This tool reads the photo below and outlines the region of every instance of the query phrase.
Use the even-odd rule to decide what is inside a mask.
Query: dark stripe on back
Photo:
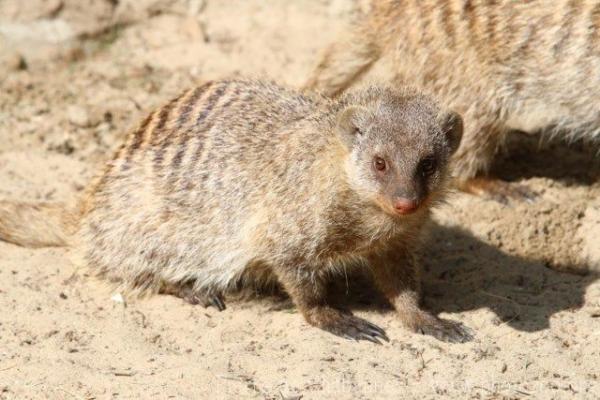
[[[580,0],[570,0],[567,5],[567,10],[564,14],[563,22],[558,32],[559,32],[560,37],[557,37],[556,42],[553,46],[553,51],[555,56],[561,56],[568,44],[572,34],[573,26],[577,19],[577,14],[578,8],[581,8]]]
[[[102,189],[103,189],[108,180],[113,168],[114,168],[114,160],[111,160],[111,161],[107,163],[103,171],[101,176],[98,180],[93,190],[94,196],[98,196],[98,192]]]
[[[430,14],[427,2],[423,0],[416,0],[416,7],[418,11],[418,18],[420,25],[420,31],[421,35],[419,39],[420,43],[424,46],[428,45],[431,39],[430,28]]]
[[[191,95],[184,104],[178,117],[178,129],[182,129],[184,124],[188,121],[190,113],[203,94],[206,93],[213,84],[213,82],[209,81],[203,85],[194,89]],[[194,128],[194,123],[185,130],[186,131],[181,132],[179,141],[177,145],[178,149],[171,162],[171,167],[177,167],[181,162],[186,149],[187,142],[191,132]],[[206,100],[210,101],[211,97]]]
[[[221,105],[221,109],[227,110],[233,103],[239,100],[239,97],[241,93],[241,88],[240,86],[236,86],[232,93],[230,94],[229,98],[226,102]]]
[[[166,184],[172,187],[175,183],[186,151],[192,151],[188,146],[190,139],[194,133],[199,142],[200,151],[202,150],[204,141],[202,136],[211,128],[215,118],[208,120],[217,103],[222,97],[229,86],[230,82],[223,82],[210,94],[206,100],[205,105],[201,110],[196,119],[195,123],[188,127],[182,135],[178,144],[178,148],[170,164],[170,172]],[[195,165],[198,158],[196,150],[192,157],[191,166]],[[238,87],[235,91],[239,91]],[[221,111],[224,108],[220,107]]]
[[[166,150],[175,135],[175,132],[163,132],[171,112],[177,103],[185,93],[184,93],[170,102],[161,109],[159,113],[159,120],[152,134],[152,143],[153,147],[159,147],[154,150],[154,154],[153,161],[155,170],[159,168],[162,164]]]
[[[207,120],[207,113],[203,112],[199,116],[197,121],[204,122],[203,126],[196,125],[196,129],[194,129],[195,137],[198,141],[196,148],[192,152],[192,157],[188,165],[186,166],[185,177],[181,184],[184,189],[194,186],[194,182],[192,180],[193,173],[202,155],[205,148],[205,134],[210,131],[215,122],[214,119]],[[235,101],[239,100],[239,95],[243,89],[247,92],[248,88],[242,88],[241,86],[236,86],[233,93],[230,97],[227,102],[220,107],[220,110],[227,110]],[[209,177],[205,172],[202,177],[204,181]],[[222,94],[225,88],[223,87],[219,92]],[[214,103],[211,108],[214,107]]]
[[[220,85],[215,90],[208,98],[206,101],[206,105],[199,114],[194,125],[198,126],[202,124],[204,120],[208,117],[215,105],[224,93],[230,82],[224,82]]]
[[[444,31],[446,35],[446,42],[450,48],[455,46],[455,37],[456,33],[453,18],[453,14],[451,8],[451,1],[445,0],[439,0],[438,6],[441,10],[440,15],[440,23],[443,27]]]
[[[131,161],[135,152],[139,149],[143,142],[144,135],[148,128],[150,123],[153,119],[154,113],[150,113],[143,121],[136,131],[133,134],[133,138],[131,143],[126,148],[122,147],[117,154],[122,154],[123,151],[125,151],[125,158],[121,167],[121,170],[124,171],[128,170],[131,166]]]
[[[486,13],[488,17],[487,20],[487,34],[489,49],[493,49],[498,45],[501,43],[496,43],[497,37],[497,27],[498,23],[497,6],[497,0],[488,0]]]
[[[468,28],[468,35],[471,43],[473,43],[476,50],[479,51],[478,35],[477,28],[478,23],[476,22],[477,17],[473,3],[473,0],[465,0],[463,6],[462,15],[464,20],[466,20]]]
[[[472,0],[465,0],[463,4],[463,17],[466,19],[470,19],[469,14],[470,16],[473,12],[473,7]]]
[[[158,121],[152,133],[152,144],[155,145],[159,143],[161,139],[161,134],[165,127],[171,112],[175,105],[181,98],[183,94],[172,100],[160,109],[158,117]],[[166,137],[171,136],[170,134]]]
[[[522,40],[521,44],[517,47],[514,53],[514,57],[525,57],[525,54],[532,49],[531,45],[534,43],[534,39],[538,32],[538,22],[530,24],[525,28],[524,36],[525,36]]]
[[[186,101],[184,105],[182,106],[178,116],[178,127],[182,127],[188,120],[190,114],[197,102],[203,94],[210,88],[213,83],[214,82],[210,81],[194,89],[192,94]]]
[[[590,26],[589,33],[587,40],[587,45],[589,55],[599,55],[597,54],[600,44],[600,3],[594,6],[590,13],[589,22]]]
[[[497,30],[501,39],[498,43],[499,47],[498,54],[498,58],[502,61],[506,58],[511,56],[513,50],[518,44],[518,36],[523,33],[523,28],[519,27],[519,23],[514,16],[518,13],[514,8],[514,4],[508,2],[504,2],[498,6],[497,11],[499,28]]]
[[[223,95],[228,84],[228,82],[223,85],[220,85],[209,97],[206,102],[206,105],[199,114],[194,125],[190,127],[187,133],[188,138],[191,133],[195,131],[196,136],[199,140],[199,145],[197,151],[195,151],[192,160],[194,164],[198,159],[203,147],[203,142],[201,139],[201,133],[206,132],[212,127],[212,123],[210,123],[203,125],[206,121],[208,116],[215,106],[217,102]],[[178,158],[176,154],[174,161]]]
[[[141,145],[143,141],[144,134],[153,118],[153,113],[150,113],[143,121],[136,131],[133,134],[133,139],[131,143],[127,148],[126,159],[130,159],[133,154]]]

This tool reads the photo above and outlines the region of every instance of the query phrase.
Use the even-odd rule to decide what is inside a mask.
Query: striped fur
[[[162,292],[180,295],[192,301],[223,306],[221,296],[231,290],[246,286],[282,284],[310,323],[338,334],[347,334],[358,320],[326,307],[326,279],[359,264],[373,265],[374,276],[387,276],[382,281],[392,302],[410,292],[414,301],[403,300],[395,303],[410,329],[438,326],[440,338],[449,325],[418,308],[418,277],[412,254],[418,247],[420,232],[432,206],[442,200],[448,177],[447,162],[460,140],[461,127],[459,115],[441,109],[431,98],[409,89],[395,90],[372,88],[335,100],[300,94],[273,84],[248,80],[226,80],[207,83],[187,91],[144,119],[91,187],[72,245],[79,250],[87,264],[103,277],[121,284],[121,290],[142,294]],[[400,195],[421,205],[412,215],[400,216],[393,205]],[[389,166],[385,175],[374,170],[373,157],[385,157]],[[424,158],[436,162],[435,170],[425,174],[421,168]],[[14,238],[7,232],[0,232],[0,238]],[[390,267],[396,283],[389,281]],[[20,221],[0,227],[13,228]]]
[[[399,85],[410,84],[433,93],[444,105],[460,112],[465,120],[465,134],[461,148],[456,155],[456,173],[462,183],[487,169],[510,129],[531,132],[543,129],[551,135],[559,135],[569,140],[582,139],[594,140],[600,137],[600,0],[517,1],[503,0],[373,0],[370,14],[358,17],[348,32],[328,48],[305,86],[334,97],[358,81],[368,71],[377,76],[369,77]]]

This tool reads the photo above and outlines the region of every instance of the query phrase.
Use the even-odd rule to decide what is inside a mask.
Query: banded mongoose
[[[468,329],[456,322],[441,319],[419,307],[419,266],[415,257],[423,224],[427,221],[431,207],[443,199],[448,179],[448,159],[458,146],[463,132],[460,115],[440,108],[432,99],[411,89],[370,88],[332,100],[319,96],[303,95],[270,83],[248,80],[224,80],[207,83],[186,92],[149,115],[133,133],[93,184],[77,215],[68,214],[56,206],[0,203],[0,239],[28,246],[72,244],[82,252],[87,264],[109,280],[121,282],[122,289],[140,293],[168,292],[193,302],[224,309],[224,294],[251,281],[279,282],[310,324],[346,338],[376,341],[388,338],[381,328],[327,304],[327,280],[343,276],[344,268],[362,264],[371,269],[374,279],[408,328],[447,341],[465,341],[472,337]]]
[[[459,112],[464,118],[465,131],[461,146],[454,157],[458,185],[468,192],[491,194],[498,199],[529,194],[522,185],[512,185],[484,178],[490,164],[509,131],[536,132],[540,130],[571,140],[582,139],[597,139],[600,135],[600,0],[517,1],[507,0],[378,0],[370,2],[370,11],[358,16],[338,40],[328,47],[305,85],[306,89],[319,91],[326,95],[335,96],[359,81],[376,79],[397,85],[409,84],[432,93],[444,105]]]

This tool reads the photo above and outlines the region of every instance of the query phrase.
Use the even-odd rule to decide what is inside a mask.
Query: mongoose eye
[[[380,157],[375,157],[373,162],[374,164],[375,169],[379,171],[383,171],[387,168],[386,163],[384,159]]]
[[[436,168],[436,161],[434,157],[427,157],[421,161],[421,170],[423,174],[423,175],[428,176],[432,175],[435,172]]]

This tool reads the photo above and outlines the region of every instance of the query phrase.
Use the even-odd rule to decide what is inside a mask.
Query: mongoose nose
[[[394,204],[394,207],[399,214],[403,214],[403,215],[412,213],[417,210],[418,206],[418,204],[416,201],[403,198],[397,198]]]

